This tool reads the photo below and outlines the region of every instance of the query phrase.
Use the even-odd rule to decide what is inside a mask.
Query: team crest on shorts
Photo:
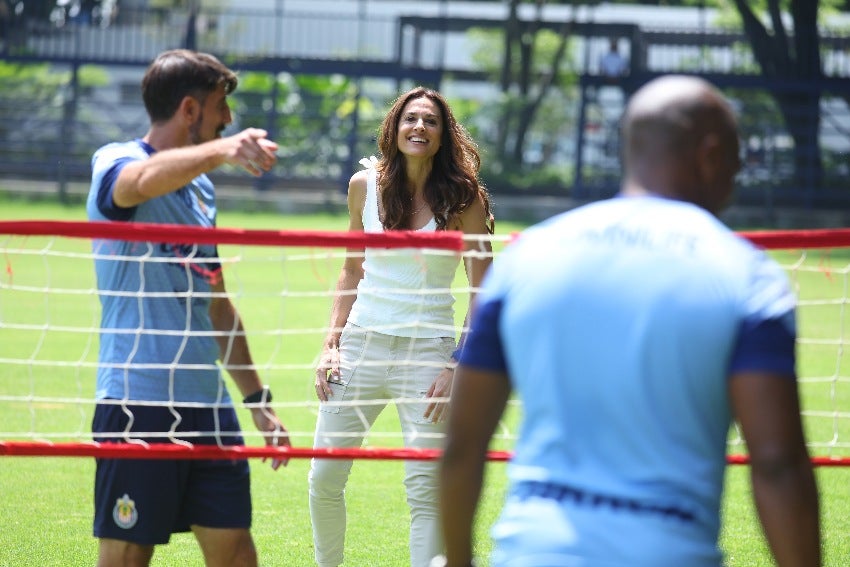
[[[121,498],[117,499],[113,512],[113,518],[117,526],[124,529],[130,529],[135,525],[138,519],[138,512],[135,506],[134,500],[130,499],[128,494],[124,494]]]

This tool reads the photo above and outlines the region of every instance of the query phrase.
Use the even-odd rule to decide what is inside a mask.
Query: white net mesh
[[[101,310],[93,263],[100,251],[91,252],[91,239],[74,237],[71,228],[68,236],[0,234],[4,268],[0,284],[0,365],[0,441],[90,442],[98,356]],[[272,405],[290,432],[293,447],[311,447],[319,403],[314,388],[315,369],[328,326],[330,311],[342,262],[349,252],[343,245],[323,245],[319,238],[314,245],[269,245],[266,237],[251,234],[257,244],[221,244],[219,252],[227,293],[241,315],[256,370],[274,393]],[[385,411],[366,436],[366,445],[396,447],[403,442],[395,410]],[[460,257],[456,278],[449,288],[442,290],[455,296],[455,326],[444,330],[456,338],[460,335],[470,290]],[[390,248],[377,253],[480,257],[491,252],[436,249]],[[355,406],[355,410],[387,404],[422,404],[422,399],[412,398],[351,400],[334,403]],[[182,342],[190,330],[158,330],[151,327],[120,331],[126,333],[162,334]],[[173,371],[175,365],[133,359],[128,364],[138,370]],[[421,366],[412,352],[407,360],[366,360],[366,366]],[[247,414],[239,415],[248,445],[263,445]],[[157,295],[143,291],[112,292],[132,302]],[[145,255],[121,257],[136,270],[142,262],[164,260]],[[225,371],[225,383],[241,413],[241,396]],[[188,406],[215,405],[172,402],[133,402],[142,405]],[[368,429],[365,418],[362,432],[337,432],[340,437],[361,435]],[[180,261],[191,264],[205,261],[189,254]],[[505,425],[502,436],[509,441],[513,427]],[[138,432],[134,438],[154,437],[154,432]],[[345,232],[330,240],[344,242]],[[423,295],[434,290],[415,290]],[[196,432],[195,435],[227,432]]]
[[[94,276],[91,240],[70,232],[64,236],[18,234],[0,229],[0,248],[3,260],[0,294],[0,442],[33,441],[90,443],[98,355],[100,304]],[[239,243],[223,241],[219,249],[228,294],[242,316],[256,369],[274,392],[273,406],[291,432],[293,447],[311,447],[318,409],[313,374],[328,326],[330,309],[340,269],[347,252],[344,233],[326,233],[310,245],[310,234],[300,234],[294,245],[274,244],[260,231],[242,231]],[[850,385],[845,355],[850,248],[839,238],[832,247],[772,251],[788,272],[799,294],[799,371],[807,437],[814,456],[845,457],[850,453]],[[402,435],[394,409],[387,408],[369,430],[365,443],[370,448],[402,446]],[[450,291],[456,298],[454,336],[460,335],[470,290],[461,262]],[[517,430],[519,407],[513,403],[498,429],[494,449],[509,450]],[[371,405],[422,403],[418,398],[340,401],[363,409]],[[248,445],[263,445],[245,414],[240,416]],[[731,452],[745,451],[741,437],[733,430],[729,440]],[[416,254],[462,254],[458,251],[421,248]],[[491,237],[496,255],[509,238]],[[365,364],[379,366],[400,363],[396,360],[368,360]],[[228,376],[224,378],[234,400],[241,398]],[[367,428],[364,418],[364,432],[338,432],[342,437],[363,434]],[[186,330],[168,331],[180,341]],[[418,364],[412,357],[401,364]],[[398,254],[396,248],[383,253]]]

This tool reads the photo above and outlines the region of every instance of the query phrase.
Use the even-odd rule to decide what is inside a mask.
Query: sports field
[[[96,541],[91,535],[92,493],[94,464],[91,458],[0,457],[0,566],[89,566],[95,563]],[[363,461],[356,463],[348,487],[349,521],[345,565],[356,566],[407,566],[407,510],[402,483],[401,461]],[[307,566],[312,564],[311,530],[307,503],[307,460],[297,459],[276,473],[259,461],[252,461],[255,537],[263,566]],[[752,508],[747,467],[734,465],[728,471],[722,543],[729,566],[772,566]],[[820,486],[825,547],[825,565],[844,566],[850,553],[850,469],[821,467],[817,473]],[[94,375],[72,367],[51,377],[29,368],[0,369],[0,397],[29,395],[92,398]],[[249,262],[234,280],[225,272],[230,291],[263,287],[274,290],[320,282],[324,291],[331,289],[337,275],[338,259],[329,257],[325,263],[303,263],[304,274],[265,261]],[[86,433],[91,405],[82,403],[72,407],[44,403],[24,409],[0,401],[0,432],[52,430]],[[275,391],[275,400],[294,404],[277,410],[287,427],[296,432],[311,432],[314,420],[312,374],[308,371],[287,371],[264,376]],[[240,308],[248,330],[273,328],[278,320],[296,321],[305,328],[326,324],[328,315],[326,300],[283,303],[276,298],[269,302],[247,301]],[[296,229],[345,230],[344,216],[316,215],[291,216],[223,211],[218,225],[251,229]],[[303,336],[259,337],[252,345],[256,361],[274,360],[279,364],[311,357],[319,348],[321,336],[307,333]],[[0,323],[26,317],[32,310],[51,314],[51,324],[59,324],[67,314],[97,323],[91,299],[67,300],[62,305],[26,304],[0,295]],[[488,530],[499,511],[505,485],[503,463],[492,463],[489,468],[477,530],[477,555],[484,560],[490,548]],[[82,205],[68,206],[0,197],[0,220],[25,219],[84,220]],[[15,259],[11,266],[6,256],[3,277],[26,278],[27,269],[50,273],[50,282],[92,279],[90,261],[52,260],[48,269],[41,260],[29,264]],[[181,534],[155,552],[154,565],[202,565],[201,555],[191,535]],[[804,406],[821,410],[850,403],[840,384],[804,384]],[[800,319],[807,335],[837,336],[845,326],[843,320],[833,321],[832,314],[814,309]],[[810,348],[800,359],[815,374],[840,365],[835,348]],[[801,296],[845,293],[841,277],[801,279]],[[397,420],[393,408],[387,408],[374,430],[388,435],[371,440],[371,446],[396,445]],[[846,424],[820,418],[806,422],[817,440],[835,434],[850,442]],[[2,329],[0,359],[30,347],[30,339]],[[41,348],[41,355],[75,360],[81,355],[79,346],[52,343]],[[506,235],[523,228],[517,224],[497,223],[497,234]],[[303,434],[292,441],[297,446],[310,446],[310,438]],[[247,432],[250,422],[243,411],[242,422]],[[0,234],[0,247],[5,254],[6,238]],[[835,260],[847,256],[836,252],[831,258]],[[505,423],[516,432],[514,419]],[[239,253],[225,248],[223,256]],[[88,250],[88,242],[79,242],[81,249]],[[457,311],[464,312],[462,297]]]

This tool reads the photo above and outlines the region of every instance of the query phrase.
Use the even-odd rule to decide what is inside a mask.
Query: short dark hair
[[[238,84],[236,73],[228,68],[215,57],[209,54],[183,49],[176,49],[161,53],[149,66],[142,81],[142,95],[145,107],[152,123],[167,121],[174,115],[185,96],[192,96],[203,102],[207,95],[215,91],[220,85],[224,85],[226,94],[233,92]]]

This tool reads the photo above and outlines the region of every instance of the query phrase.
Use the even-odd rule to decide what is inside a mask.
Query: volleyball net
[[[497,253],[510,241],[510,235],[470,237],[456,232],[423,233],[398,231],[376,234],[321,231],[218,229],[165,225],[47,221],[4,221],[0,223],[0,250],[3,260],[0,297],[0,456],[88,456],[118,458],[298,458],[437,459],[440,450],[405,448],[393,405],[422,403],[421,399],[354,400],[339,403],[360,407],[373,404],[389,405],[371,428],[364,422],[362,448],[311,448],[319,404],[314,388],[315,370],[326,334],[338,278],[345,255],[362,253],[364,246],[383,254],[461,256],[457,276],[447,291],[456,297],[454,336],[460,336],[470,290],[463,268],[466,258]],[[133,241],[144,247],[162,243],[183,244],[187,254],[176,261],[186,265],[207,261],[192,252],[201,244],[217,244],[227,294],[240,313],[256,370],[274,393],[272,406],[289,431],[292,448],[266,447],[225,371],[225,381],[238,410],[245,447],[145,440],[145,433],[108,443],[96,442],[91,433],[101,324],[100,294],[95,283],[93,239]],[[757,245],[768,248],[789,274],[798,294],[798,372],[807,439],[816,465],[850,466],[850,379],[845,361],[850,230],[743,232]],[[509,460],[521,416],[521,406],[512,400],[498,428],[489,454],[491,460]],[[747,463],[744,442],[734,427],[729,436],[729,463]],[[163,261],[161,257],[143,254],[126,258],[127,262]],[[138,300],[146,291],[127,291],[128,300]],[[206,431],[194,435],[219,437],[230,432]],[[187,405],[168,400],[157,404],[172,407]],[[188,328],[174,335],[178,341],[191,332]],[[392,364],[418,364],[413,357]],[[162,432],[150,432],[151,440],[162,438]],[[392,361],[365,361],[374,365],[387,365]]]

